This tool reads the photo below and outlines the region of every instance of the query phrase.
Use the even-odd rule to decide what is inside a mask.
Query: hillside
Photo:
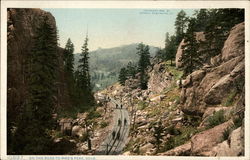
[[[106,94],[111,97],[114,97],[122,102],[130,113],[131,117],[130,135],[127,145],[123,151],[125,155],[149,155],[186,156],[190,155],[195,156],[235,156],[244,155],[244,112],[245,108],[244,99],[244,27],[244,23],[241,23],[232,28],[228,37],[220,54],[212,58],[210,65],[205,65],[200,69],[193,72],[182,79],[183,75],[182,71],[174,66],[170,66],[170,62],[162,62],[156,63],[148,71],[150,78],[148,82],[148,90],[142,90],[134,86],[138,86],[138,79],[130,79],[126,81],[125,86],[116,84],[107,88],[99,93]],[[179,53],[182,47],[180,46],[177,53]]]
[[[139,56],[135,53],[137,52],[136,47],[139,45],[135,43],[136,44],[125,45],[117,47],[105,49],[99,48],[98,50],[92,51],[90,53],[90,59],[89,59],[91,75],[92,79],[92,83],[95,84],[94,89],[94,90],[98,90],[103,89],[112,84],[116,82],[117,82],[120,69],[125,66],[130,62],[136,63],[139,59]],[[156,47],[150,46],[150,52],[152,57],[154,57],[158,48]],[[75,53],[75,69],[78,65],[78,63],[80,56],[78,52],[76,55]]]

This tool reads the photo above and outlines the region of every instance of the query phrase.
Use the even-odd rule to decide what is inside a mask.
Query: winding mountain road
[[[121,103],[120,102],[115,100],[112,98],[110,98],[110,102],[112,102],[115,109],[113,117],[113,124],[115,124],[109,132],[105,139],[97,149],[96,148],[95,155],[116,155],[121,153],[126,144],[127,139],[129,134],[130,124],[130,120],[128,111],[124,108],[123,108]],[[119,125],[118,123],[119,119],[121,123]],[[113,131],[115,134],[115,136],[112,135]]]

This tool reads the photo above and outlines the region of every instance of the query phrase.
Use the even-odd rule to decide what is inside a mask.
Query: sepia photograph
[[[34,160],[39,156],[43,160],[47,159],[54,160],[69,156],[76,156],[82,160],[95,160],[103,157],[117,159],[124,157],[151,157],[156,158],[173,157],[177,158],[186,157],[225,157],[246,158],[249,154],[249,123],[249,108],[246,104],[246,78],[245,63],[246,38],[247,26],[249,22],[246,18],[249,8],[239,7],[174,7],[163,5],[139,7],[123,7],[117,6],[93,7],[59,5],[59,0],[58,6],[48,5],[9,6],[7,1],[1,11],[7,18],[1,22],[1,33],[4,24],[6,34],[1,34],[1,52],[1,101],[1,126],[1,147],[1,155],[10,156],[14,159],[25,159],[25,156],[32,155]],[[119,158],[113,156],[119,154]]]

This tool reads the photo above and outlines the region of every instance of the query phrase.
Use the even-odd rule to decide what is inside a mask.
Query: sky
[[[55,17],[57,26],[59,33],[59,40],[60,46],[64,48],[68,38],[70,38],[73,43],[75,47],[75,53],[81,53],[81,47],[88,32],[89,44],[88,46],[91,51],[95,50],[99,48],[110,48],[133,43],[138,43],[142,42],[145,44],[163,48],[164,46],[165,35],[167,31],[172,35],[175,31],[174,25],[176,16],[181,9],[90,9],[86,9],[51,8],[43,9],[51,13]],[[184,10],[190,17],[195,11],[191,9],[186,9],[188,10]]]

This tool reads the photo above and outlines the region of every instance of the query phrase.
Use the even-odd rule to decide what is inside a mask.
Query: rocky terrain
[[[182,41],[178,49],[176,59],[176,66],[170,66],[168,62],[159,62],[155,61],[152,67],[147,70],[150,77],[147,90],[141,90],[137,88],[139,81],[136,79],[128,79],[123,87],[118,84],[113,85],[102,91],[102,93],[120,100],[126,106],[130,113],[131,117],[131,125],[129,141],[124,151],[124,155],[166,155],[171,156],[175,155],[214,156],[240,156],[244,155],[244,114],[245,106],[244,101],[245,93],[244,84],[245,86],[244,65],[244,23],[241,23],[232,28],[228,37],[220,54],[212,58],[209,64],[205,64],[202,68],[193,72],[184,79],[182,79],[182,70],[177,68],[181,67]],[[204,40],[203,33],[197,33],[197,39]]]

